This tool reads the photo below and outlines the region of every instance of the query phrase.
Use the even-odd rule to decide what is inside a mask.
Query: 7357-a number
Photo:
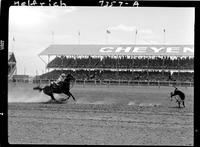
[[[106,7],[119,6],[120,7],[125,6],[129,6],[138,7],[139,5],[138,1],[130,2],[116,1],[106,1],[103,0],[99,1],[99,2],[102,7]]]

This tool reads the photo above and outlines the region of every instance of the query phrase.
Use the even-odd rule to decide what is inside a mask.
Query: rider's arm
[[[59,78],[56,82],[58,85],[60,82],[64,82],[64,78],[63,77],[59,77]]]
[[[61,81],[61,77],[59,77],[55,82],[55,83],[59,83]]]

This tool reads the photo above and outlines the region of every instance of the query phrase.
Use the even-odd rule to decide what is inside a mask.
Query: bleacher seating
[[[54,70],[51,72],[41,75],[40,78],[47,79],[56,79],[62,72],[67,73],[71,73],[78,79],[83,79],[81,80],[90,79],[94,79],[125,80],[137,80],[160,81],[182,81],[193,82],[194,73],[186,72],[176,72],[170,73],[169,70],[194,70],[194,58],[186,57],[179,57],[175,58],[158,56],[146,57],[141,57],[137,56],[133,59],[129,57],[125,56],[119,57],[120,58],[115,58],[107,56],[103,57],[103,59],[99,57],[90,57],[92,56],[82,58],[78,57],[66,57],[62,56],[60,57],[56,57],[46,66],[49,68],[74,68],[74,71],[64,70]],[[115,71],[112,70],[115,69]]]
[[[133,68],[148,69],[192,69],[194,68],[193,63],[194,65],[194,58],[184,57],[186,58],[178,58],[172,59],[169,57],[156,57],[152,58],[142,57],[135,57],[134,59],[128,58],[126,56],[117,59],[109,57],[104,57],[102,61],[100,58],[87,57],[89,58],[75,58],[57,57],[53,60],[46,66],[49,68],[55,68],[59,67],[66,68],[111,68],[128,69]]]
[[[97,70],[93,71],[89,70],[78,70],[74,71],[70,70],[54,70],[50,72],[42,75],[41,74],[40,79],[57,79],[61,73],[65,73],[66,74],[71,73],[76,79],[87,80],[91,79],[102,80],[108,79],[109,80],[138,80],[157,81],[176,81],[193,82],[194,73],[184,72],[179,72],[181,73],[175,72],[171,75],[170,72],[158,71],[147,71],[149,70],[143,71],[120,71],[102,70],[104,71]]]

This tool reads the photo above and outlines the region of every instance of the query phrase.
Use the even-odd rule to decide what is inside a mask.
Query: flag
[[[108,29],[106,32],[106,33],[110,34],[111,33]]]

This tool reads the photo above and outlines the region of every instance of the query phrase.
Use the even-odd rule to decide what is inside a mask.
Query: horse
[[[182,91],[178,90],[175,86],[174,88],[175,88],[174,92],[172,92],[170,93],[171,97],[171,102],[173,97],[175,98],[177,103],[178,103],[179,109],[180,107],[181,102],[184,108],[185,106],[185,102],[184,104],[185,96],[185,95]]]
[[[70,74],[68,74],[65,79],[61,84],[59,87],[56,87],[48,85],[43,87],[43,88],[39,86],[33,88],[33,90],[39,90],[40,92],[43,91],[43,93],[49,96],[50,96],[53,101],[57,101],[54,96],[53,94],[55,93],[59,94],[63,93],[68,96],[68,98],[64,100],[68,100],[72,95],[73,100],[76,101],[75,97],[74,97],[70,91],[70,81],[74,81],[76,79]],[[62,101],[64,101],[63,99]]]

